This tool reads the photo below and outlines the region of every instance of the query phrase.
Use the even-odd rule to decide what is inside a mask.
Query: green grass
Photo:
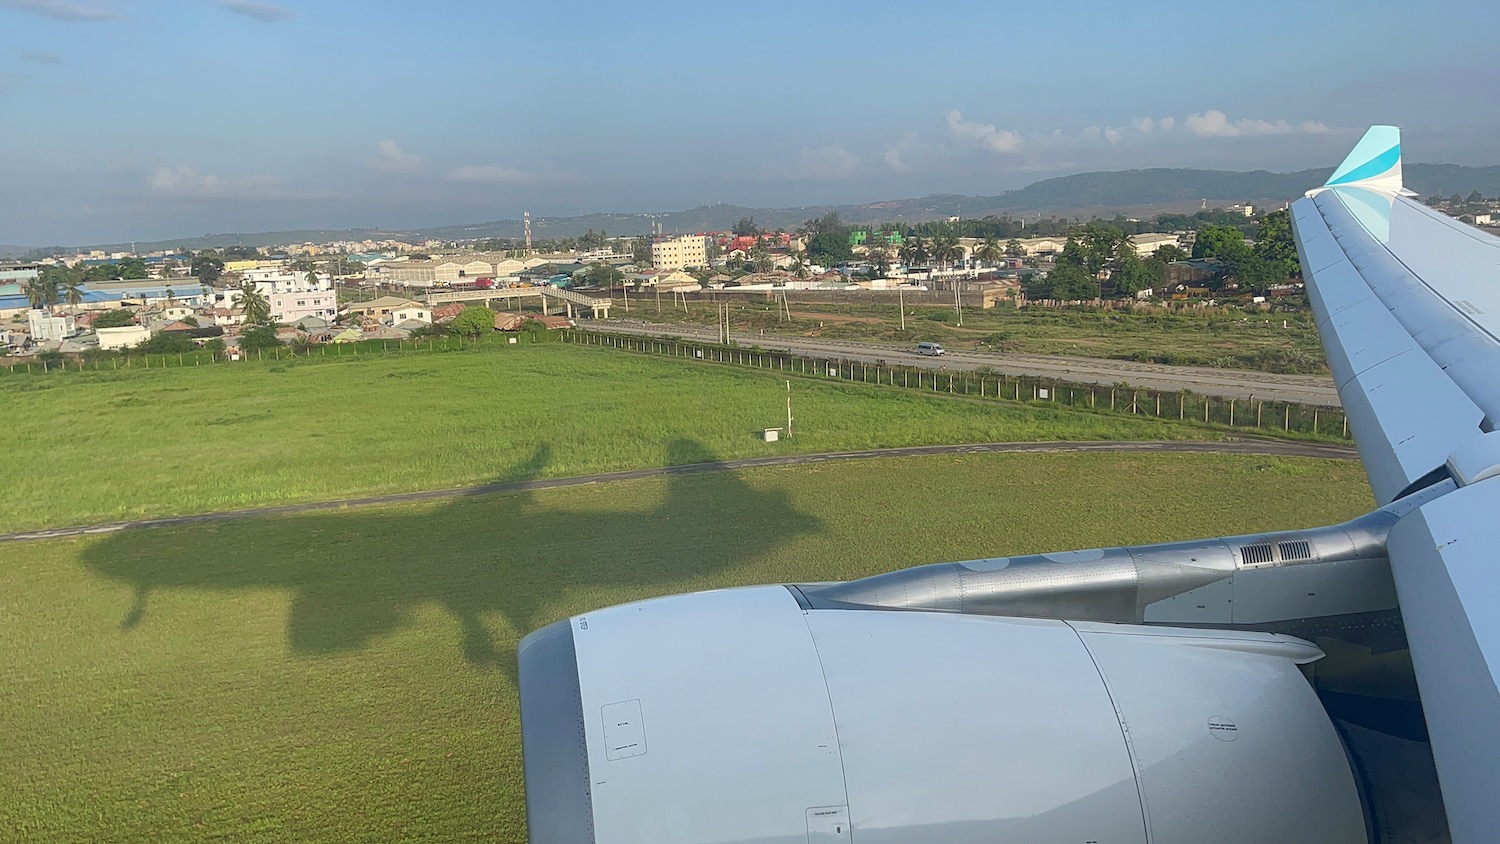
[[[479,351],[304,362],[222,364],[198,367],[6,376],[0,382],[11,460],[12,493],[0,513],[0,532],[363,495],[784,453],[983,441],[1203,438],[1217,435],[1172,422],[947,399],[861,385],[794,381],[795,438],[771,445],[758,441],[756,430],[785,424],[785,381],[775,374],[559,344],[541,344]]]
[[[1115,310],[1062,310],[1003,307],[964,310],[962,327],[957,326],[953,306],[907,304],[906,330],[901,329],[896,304],[792,304],[793,320],[780,321],[773,304],[757,300],[740,302],[732,313],[736,330],[904,345],[936,340],[951,349],[978,349],[1015,353],[1081,356],[1292,373],[1326,373],[1322,348],[1310,312],[1264,313],[1213,308],[1209,313],[1139,313]],[[637,316],[650,320],[712,324],[717,316],[712,302],[691,302],[689,314],[665,309],[659,318],[649,297]]]
[[[0,755],[0,839],[34,841],[524,841],[524,822],[513,653],[518,636],[552,620],[596,607],[667,592],[754,583],[851,578],[907,565],[945,560],[1315,525],[1352,517],[1372,505],[1358,462],[1194,455],[1052,454],[888,459],[654,479],[426,504],[372,508],[4,546],[0,561],[0,705],[6,747]],[[237,373],[259,384],[273,375]],[[410,371],[395,361],[379,371]]]

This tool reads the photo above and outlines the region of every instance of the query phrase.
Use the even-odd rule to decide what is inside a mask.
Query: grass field
[[[953,306],[907,305],[906,330],[901,330],[897,304],[791,304],[792,320],[782,321],[772,304],[756,300],[740,302],[733,312],[734,329],[894,344],[937,341],[952,349],[981,349],[1005,352],[1111,358],[1173,364],[1306,373],[1326,372],[1323,353],[1310,312],[1252,314],[1237,312],[1204,315],[1189,313],[1138,313],[1098,310],[1086,311],[999,307],[987,310],[964,309],[963,327],[957,326]],[[643,319],[713,324],[716,318],[714,302],[690,302],[688,314],[665,308],[659,317],[648,297],[636,312]]]
[[[6,546],[0,567],[0,704],[6,745],[0,756],[0,841],[388,841],[525,840],[513,650],[520,635],[548,621],[599,606],[669,592],[749,583],[850,578],[917,563],[1322,524],[1354,516],[1372,505],[1358,462],[1193,455],[1053,454],[889,459],[663,478],[417,505],[382,507]],[[435,366],[423,361],[383,365],[377,377]],[[237,373],[263,385],[284,374]],[[171,382],[130,387],[148,393]],[[192,432],[174,425],[167,440]]]
[[[978,441],[1203,438],[1214,434],[1175,423],[946,399],[850,384],[794,381],[795,437],[773,445],[758,441],[756,430],[785,424],[785,381],[774,374],[629,355],[562,344],[539,344],[483,351],[303,362],[226,364],[186,368],[22,375],[0,378],[0,396],[10,448],[10,491],[0,512],[0,532],[392,492],[782,453]]]

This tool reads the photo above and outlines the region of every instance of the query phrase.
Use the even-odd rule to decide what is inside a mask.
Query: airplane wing
[[[1294,234],[1324,347],[1375,495],[1382,505],[1425,487],[1451,482],[1458,489],[1428,501],[1398,522],[1389,535],[1388,550],[1454,842],[1487,841],[1500,820],[1491,785],[1500,775],[1500,695],[1495,678],[1500,656],[1500,627],[1490,605],[1499,593],[1500,483],[1481,483],[1500,472],[1500,347],[1500,240],[1414,202],[1402,183],[1399,129],[1373,126],[1325,185],[1292,204]]]

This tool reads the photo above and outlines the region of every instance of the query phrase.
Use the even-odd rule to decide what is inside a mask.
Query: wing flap
[[[1500,482],[1480,482],[1430,501],[1398,522],[1389,533],[1388,550],[1454,843],[1489,842],[1500,825],[1500,803],[1494,799],[1494,764],[1500,757],[1500,694],[1495,675],[1500,665],[1500,616],[1493,611],[1493,597],[1500,593],[1500,565],[1496,565],[1500,541]]]

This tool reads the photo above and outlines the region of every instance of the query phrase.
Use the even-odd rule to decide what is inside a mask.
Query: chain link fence
[[[1029,376],[1016,376],[984,371],[937,370],[879,361],[873,363],[671,338],[572,330],[561,334],[565,342],[697,360],[712,363],[767,369],[798,377],[855,382],[936,394],[1042,404],[1183,421],[1209,426],[1276,434],[1293,434],[1337,441],[1349,441],[1348,422],[1341,408],[1280,401],[1205,396],[1185,391],[1165,391],[1119,385],[1106,386]]]

